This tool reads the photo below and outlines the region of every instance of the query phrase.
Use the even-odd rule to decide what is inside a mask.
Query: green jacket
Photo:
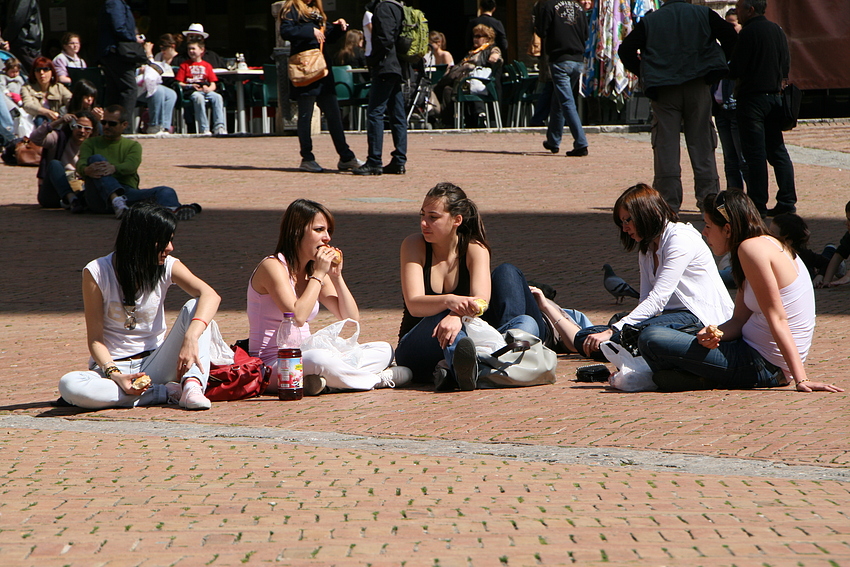
[[[80,176],[85,178],[84,170],[88,165],[89,156],[98,154],[103,156],[109,163],[115,167],[116,171],[113,175],[116,180],[123,185],[138,189],[139,181],[138,169],[141,163],[142,155],[142,147],[137,141],[121,137],[118,141],[108,141],[102,135],[86,139],[81,146],[77,166],[77,171]]]

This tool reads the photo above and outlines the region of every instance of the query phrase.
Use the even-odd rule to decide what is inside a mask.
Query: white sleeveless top
[[[135,317],[136,325],[134,329],[130,330],[124,328],[127,316],[123,306],[123,295],[112,262],[114,253],[110,254],[87,263],[85,268],[92,276],[103,296],[103,340],[110,354],[114,359],[126,358],[148,350],[154,350],[160,346],[166,335],[166,327],[164,311],[164,302],[167,290],[172,284],[172,267],[178,260],[170,256],[166,257],[164,276],[150,292],[136,297]]]
[[[815,301],[812,283],[807,269],[799,256],[794,259],[798,277],[790,284],[780,290],[780,297],[787,316],[788,324],[802,362],[805,363],[811,345],[815,323]],[[743,288],[745,304],[752,314],[742,328],[742,334],[744,341],[756,350],[768,361],[783,370],[786,376],[791,377],[787,363],[781,353],[749,283],[744,281]],[[782,250],[781,245],[772,238],[767,238]]]

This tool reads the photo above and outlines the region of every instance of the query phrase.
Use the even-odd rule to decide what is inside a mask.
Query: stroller
[[[410,68],[410,72],[402,84],[402,90],[405,104],[408,127],[412,129],[428,129],[432,127],[428,120],[429,114],[435,107],[431,99],[432,89],[432,79],[434,72],[433,68],[426,69],[422,63]]]

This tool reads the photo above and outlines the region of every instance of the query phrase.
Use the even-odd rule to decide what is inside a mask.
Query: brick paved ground
[[[568,563],[572,561],[685,565],[849,565],[846,483],[663,474],[639,470],[467,458],[453,459],[288,446],[266,447],[245,440],[191,442],[147,436],[140,438],[6,429],[0,446],[0,547],[13,564],[191,564],[271,561],[435,565]],[[58,376],[86,360],[79,282],[83,264],[109,251],[118,225],[114,219],[40,210],[34,204],[34,169],[0,167],[0,227],[5,256],[0,288],[0,413],[116,423],[155,421],[218,425],[258,425],[304,431],[331,431],[386,438],[442,439],[556,446],[632,448],[846,468],[850,459],[847,395],[804,395],[789,391],[617,394],[569,380],[581,360],[563,357],[555,386],[438,395],[424,390],[383,391],[319,397],[288,405],[269,399],[215,405],[210,412],[190,413],[168,408],[82,412],[49,408]],[[345,250],[347,280],[361,306],[365,339],[395,341],[401,306],[397,252],[402,237],[415,231],[422,194],[438,180],[451,180],[465,188],[482,209],[498,262],[509,261],[559,290],[558,299],[602,322],[618,309],[601,287],[601,263],[610,262],[623,277],[637,283],[636,257],[619,251],[609,208],[624,187],[651,178],[651,150],[640,136],[591,135],[591,156],[572,160],[542,151],[540,134],[412,135],[409,175],[362,179],[351,175],[298,173],[297,142],[291,138],[144,140],[143,186],[174,185],[184,201],[204,204],[204,214],[178,228],[175,255],[223,294],[218,319],[227,340],[246,337],[245,285],[253,267],[274,244],[280,213],[292,199],[303,196],[325,202],[337,216],[335,243]],[[813,247],[840,239],[850,168],[797,164],[799,212],[811,222]],[[833,380],[846,387],[848,289],[817,292],[819,319],[808,367],[813,377]],[[788,140],[840,156],[850,153],[845,124],[803,125]],[[319,163],[334,165],[330,141],[323,136],[316,141]],[[365,136],[349,139],[358,156],[365,154]],[[168,300],[176,309],[186,297],[176,289]],[[699,221],[694,210],[685,211],[686,220]]]

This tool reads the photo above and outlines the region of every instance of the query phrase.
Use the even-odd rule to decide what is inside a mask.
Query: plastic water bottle
[[[278,362],[279,382],[278,387],[279,399],[285,401],[303,399],[303,373],[301,345],[302,339],[301,329],[295,324],[294,313],[283,313],[284,317],[278,331]]]

